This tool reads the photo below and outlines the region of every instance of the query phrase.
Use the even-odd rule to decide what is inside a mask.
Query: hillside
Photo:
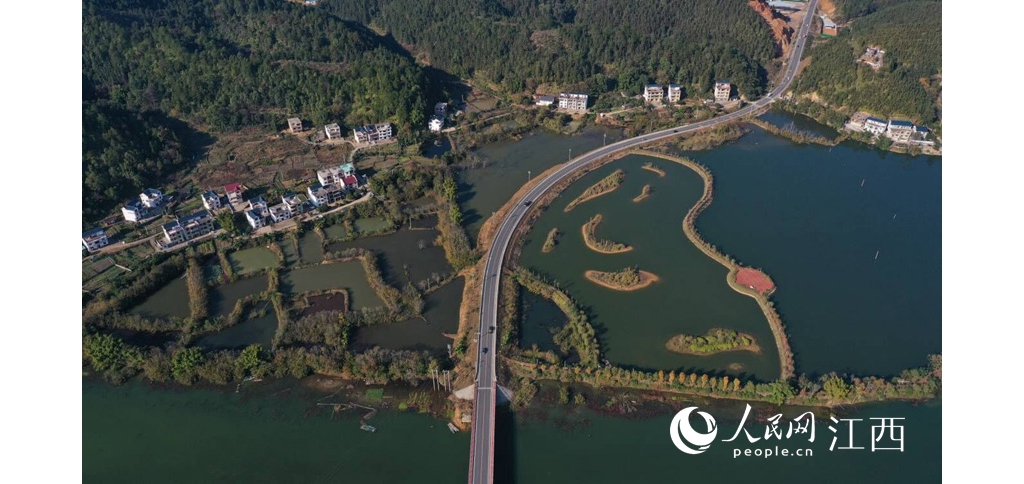
[[[550,83],[565,89],[581,89],[593,95],[620,89],[636,94],[645,82],[676,82],[685,86],[688,95],[708,93],[717,78],[729,78],[743,95],[756,96],[764,93],[769,63],[779,54],[769,26],[745,0],[727,0],[712,2],[704,0],[571,0],[543,2],[532,0],[360,0],[324,1],[321,6],[343,18],[365,23],[392,34],[401,44],[413,46],[429,64],[464,78],[486,79],[508,92],[532,92],[538,85]]]
[[[325,12],[278,0],[84,0],[83,5],[83,203],[86,220],[101,215],[146,186],[160,184],[170,174],[185,166],[179,153],[180,143],[168,126],[174,123],[178,129],[190,125],[214,133],[228,132],[252,125],[278,130],[287,116],[298,115],[316,125],[339,121],[345,130],[362,124],[387,120],[398,124],[399,136],[408,136],[413,126],[421,130],[427,115],[428,82],[423,70],[393,41],[355,23],[343,21]]]
[[[940,122],[941,65],[941,3],[936,1],[890,2],[849,0],[837,3],[837,9],[845,15],[872,12],[855,20],[841,30],[838,37],[816,45],[807,55],[812,59],[798,81],[797,91],[805,94],[815,93],[830,105],[844,107],[849,111],[864,110],[880,116],[903,118],[934,126]],[[856,60],[868,46],[878,46],[885,51],[884,62],[878,71]]]
[[[281,123],[285,114],[302,114],[316,124],[341,120],[346,125],[387,120],[419,126],[425,120],[424,75],[411,59],[387,45],[387,40],[358,25],[291,3],[273,0],[164,0],[153,2],[137,0],[86,0],[83,4],[83,74],[101,92],[131,109],[159,110],[217,130],[230,130],[249,125]]]

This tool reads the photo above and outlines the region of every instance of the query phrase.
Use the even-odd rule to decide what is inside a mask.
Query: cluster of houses
[[[678,103],[682,98],[682,87],[677,84],[671,84],[664,86],[657,84],[647,84],[644,88],[643,97],[646,103],[660,103],[664,102],[673,103]]]
[[[589,95],[582,93],[562,92],[557,97],[545,95],[539,96],[534,103],[539,106],[551,106],[557,104],[558,109],[570,112],[586,112],[589,100]]]
[[[251,227],[256,230],[270,224],[281,222],[324,205],[342,200],[348,192],[361,186],[355,167],[350,163],[317,171],[318,182],[307,188],[308,198],[292,193],[283,195],[280,203],[272,206],[261,196],[245,201],[243,195],[243,186],[236,182],[223,187],[229,205],[223,204],[221,195],[212,190],[202,193],[200,197],[205,208],[187,216],[178,218],[162,226],[164,239],[160,245],[165,248],[190,241],[213,232],[215,228],[213,213],[225,207],[235,210],[233,206],[244,207],[244,216]],[[160,214],[168,200],[159,190],[147,189],[140,194],[139,200],[126,203],[122,208],[122,213],[126,221],[139,222]],[[109,245],[110,241],[102,227],[83,232],[83,249],[92,252]]]
[[[280,203],[270,206],[262,196],[250,199],[244,213],[247,222],[253,230],[257,230],[269,224],[279,223],[319,207],[342,200],[347,192],[360,188],[360,183],[354,165],[346,163],[336,167],[328,167],[317,172],[318,183],[312,185],[307,188],[308,198],[292,193],[282,195]]]
[[[133,200],[128,202],[122,206],[122,214],[125,220],[133,222],[140,222],[160,214],[166,204],[167,200],[161,191],[149,188],[140,193],[138,200]]]
[[[393,136],[393,130],[390,123],[386,122],[358,127],[353,130],[353,137],[356,143],[369,144],[376,144],[383,141],[390,140]],[[344,137],[341,127],[336,123],[332,123],[324,126],[324,134],[328,140],[338,140]],[[304,132],[305,128],[301,119],[296,117],[287,120],[290,133],[296,134]]]
[[[846,129],[853,131],[869,133],[873,136],[884,136],[896,143],[902,143],[922,145],[933,145],[934,141],[928,140],[931,131],[925,126],[918,126],[909,121],[882,119],[870,116],[862,112],[856,112],[845,125]]]

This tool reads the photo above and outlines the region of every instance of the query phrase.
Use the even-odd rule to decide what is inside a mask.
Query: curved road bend
[[[730,114],[696,123],[668,129],[620,141],[589,152],[567,163],[539,183],[524,196],[504,218],[488,253],[482,286],[481,317],[478,339],[478,354],[474,410],[473,414],[469,482],[473,484],[489,484],[493,482],[494,456],[493,452],[495,428],[495,405],[497,394],[495,347],[497,349],[497,330],[491,331],[492,327],[496,328],[500,273],[504,257],[516,228],[530,209],[522,202],[532,202],[570,174],[599,159],[621,151],[674,136],[689,133],[736,120],[772,103],[787,89],[795,77],[818,0],[809,0],[806,15],[797,36],[782,81],[765,97],[744,108]]]

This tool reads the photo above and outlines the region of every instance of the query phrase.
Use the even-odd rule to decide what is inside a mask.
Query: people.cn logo
[[[689,416],[698,407],[689,407],[682,410],[675,415],[670,426],[670,434],[673,444],[680,450],[686,453],[695,455],[702,453],[707,450],[717,434],[717,427],[715,419],[709,414],[700,410],[696,414],[702,417],[707,426],[707,433],[698,432],[690,425]]]

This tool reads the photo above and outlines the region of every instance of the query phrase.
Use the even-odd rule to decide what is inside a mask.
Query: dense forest
[[[347,127],[390,119],[398,124],[419,126],[426,120],[426,80],[421,68],[384,38],[361,26],[296,4],[275,0],[85,0],[83,12],[83,75],[113,102],[141,111],[159,110],[217,130],[230,130],[253,124],[278,125],[286,115],[300,114],[318,124],[337,120]]]
[[[933,1],[903,2],[891,5],[887,2],[862,2],[858,0],[839,3],[838,9],[859,7],[851,12],[872,11],[869,15],[857,19],[841,30],[839,36],[813,48],[808,55],[813,59],[798,81],[798,90],[805,93],[816,92],[829,104],[846,107],[852,110],[865,110],[877,115],[902,118],[935,126],[940,118],[938,100],[941,87],[937,76],[941,75],[941,3]],[[876,45],[886,51],[882,67],[876,72],[871,67],[855,61],[869,45]]]
[[[87,220],[103,216],[114,203],[135,197],[146,186],[164,178],[185,165],[178,136],[165,117],[155,112],[142,113],[122,108],[107,102],[87,99],[82,103],[83,117],[82,161],[83,175],[83,214]]]
[[[401,43],[414,46],[431,65],[465,78],[485,79],[510,92],[532,91],[542,83],[556,83],[562,90],[575,89],[597,94],[618,89],[636,94],[647,81],[683,84],[689,93],[708,93],[717,78],[729,78],[743,95],[757,96],[763,93],[767,82],[766,66],[778,53],[768,26],[744,0],[707,1],[703,0],[552,0],[544,2],[533,0],[327,0],[320,6],[344,18],[354,20],[389,32]]]

